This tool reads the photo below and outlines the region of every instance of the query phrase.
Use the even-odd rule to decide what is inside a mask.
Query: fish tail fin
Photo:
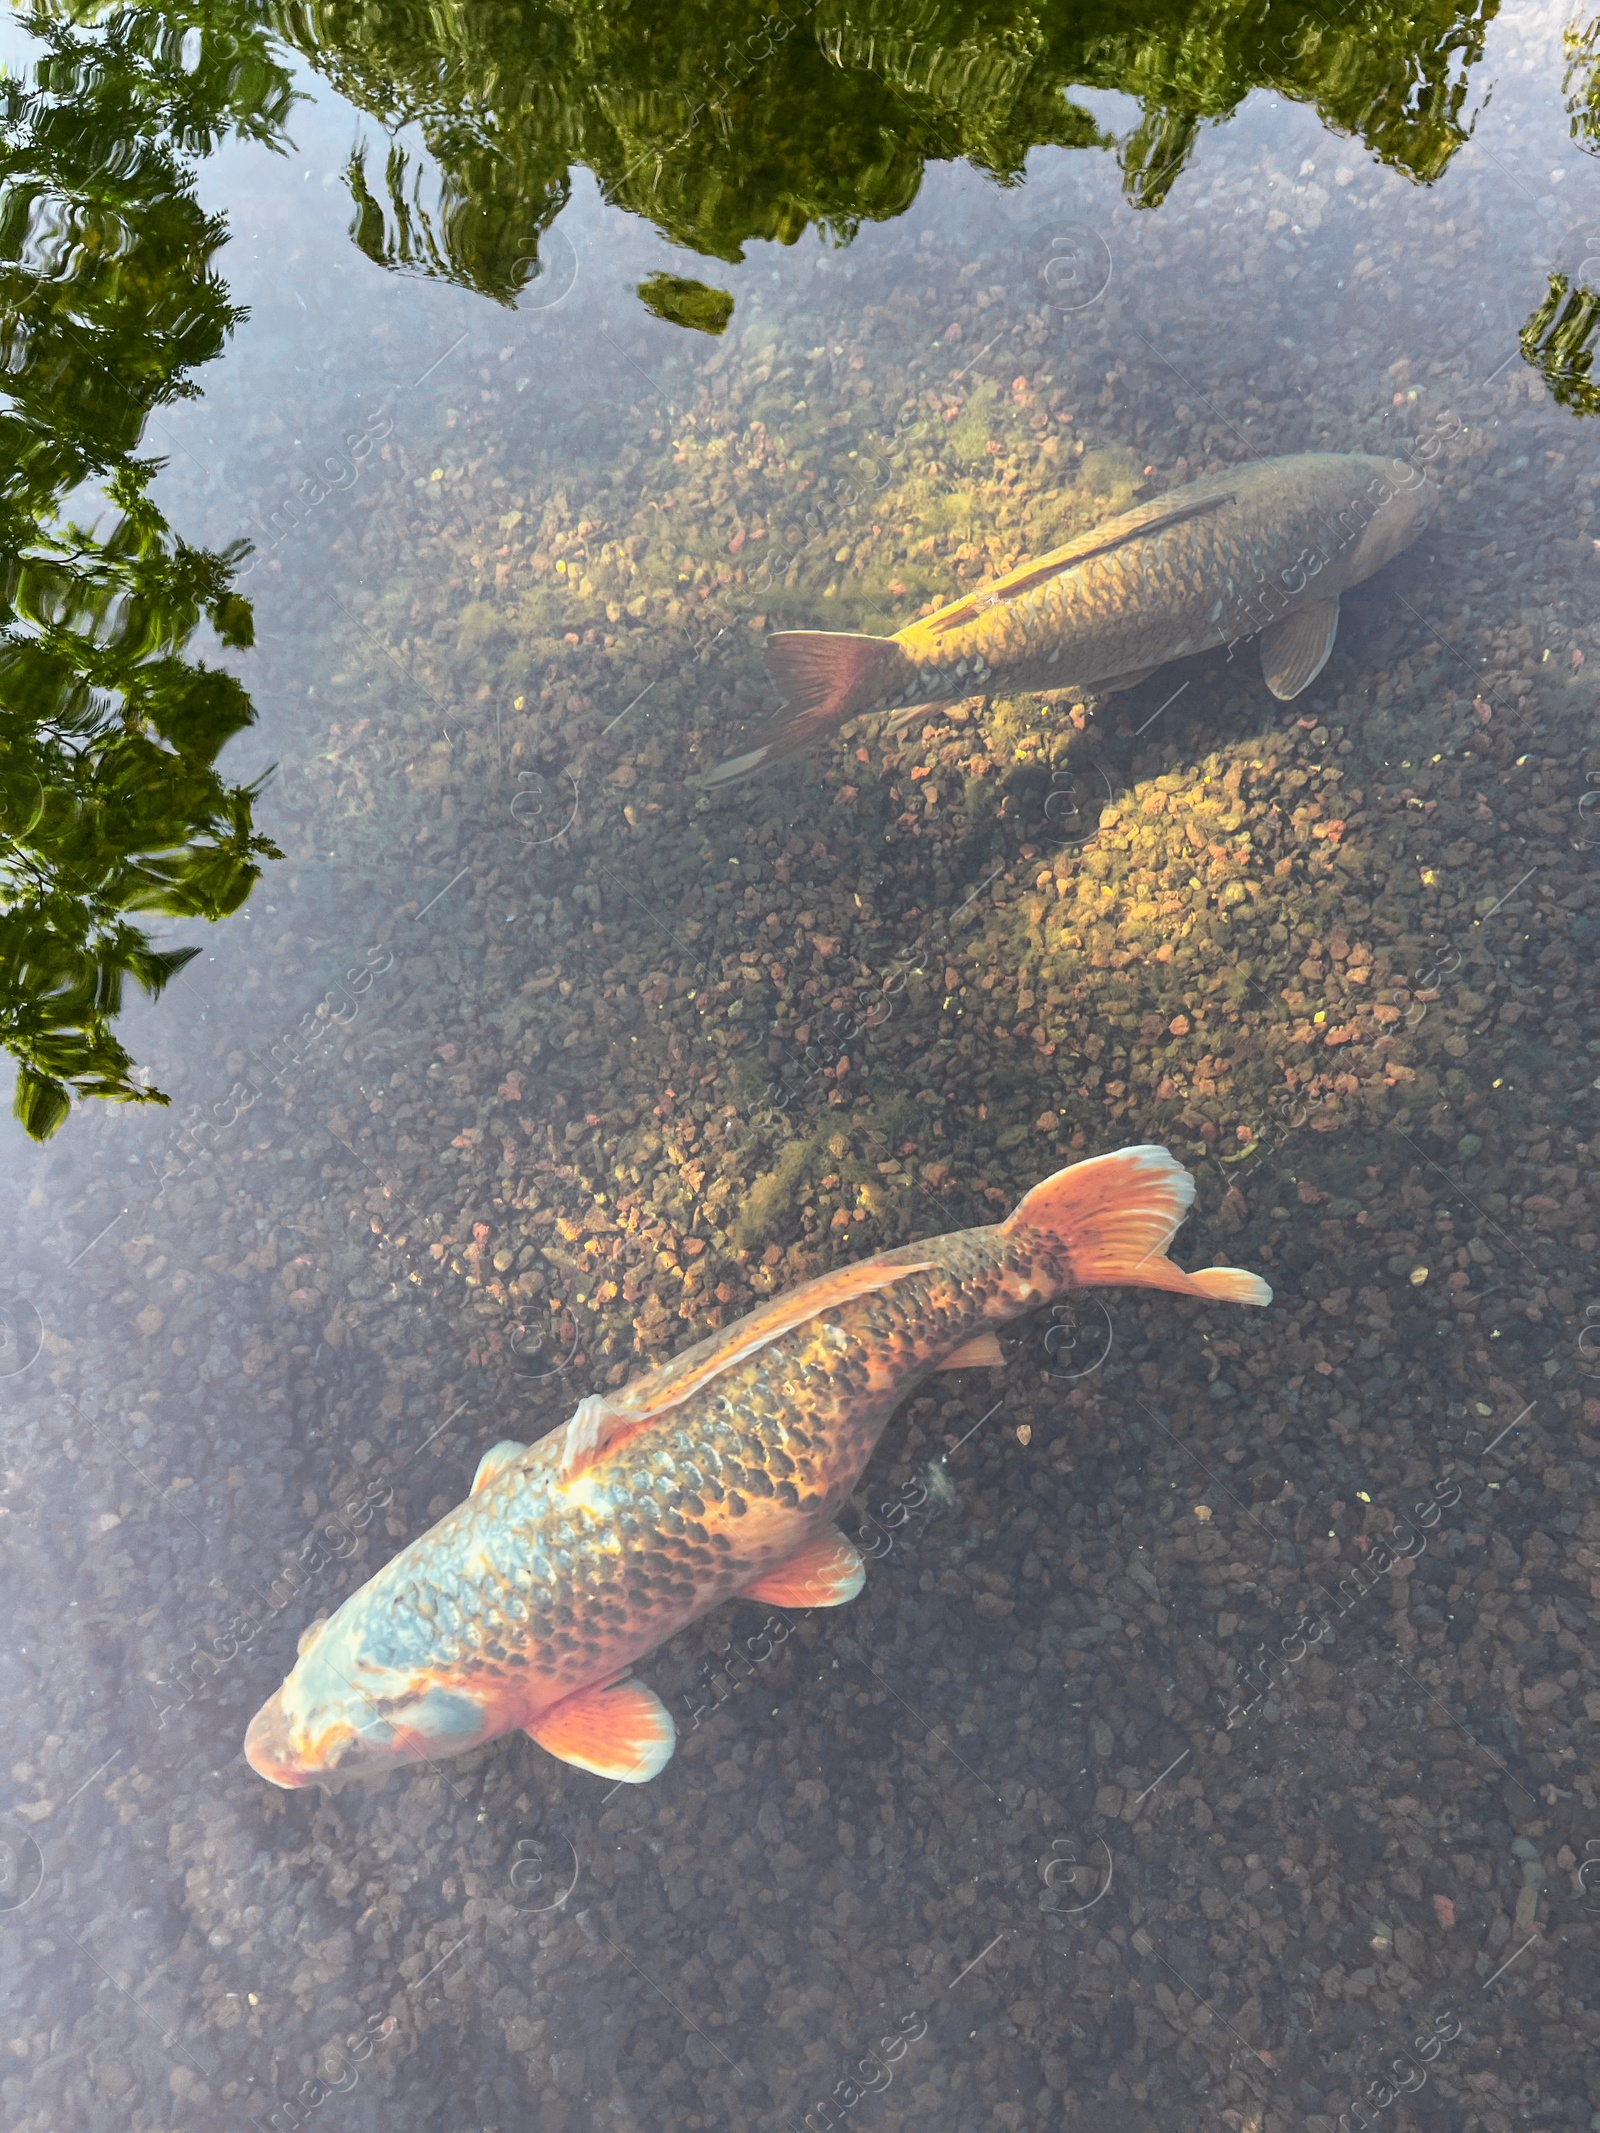
[[[752,736],[752,748],[715,766],[703,781],[712,788],[768,768],[862,711],[873,707],[903,667],[909,679],[913,672],[901,648],[890,639],[859,633],[797,631],[777,633],[767,639],[765,653],[768,675],[784,700],[783,710]]]
[[[1272,1289],[1254,1273],[1218,1266],[1188,1274],[1165,1256],[1194,1199],[1194,1179],[1164,1147],[1140,1144],[1071,1165],[1035,1186],[1000,1227],[1004,1235],[1040,1231],[1057,1245],[1069,1268],[1061,1289],[1105,1285],[1146,1286],[1215,1300],[1263,1306],[1272,1300]]]

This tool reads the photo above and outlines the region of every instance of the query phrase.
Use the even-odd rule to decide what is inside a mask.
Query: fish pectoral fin
[[[741,1596],[764,1603],[794,1608],[829,1607],[848,1603],[860,1593],[865,1581],[865,1563],[857,1548],[834,1527],[828,1526],[808,1540],[799,1551],[743,1589]]]
[[[1333,648],[1339,620],[1338,595],[1306,607],[1268,627],[1259,637],[1263,676],[1270,691],[1281,701],[1290,701],[1312,683],[1321,672]]]
[[[545,1711],[525,1729],[538,1745],[559,1759],[598,1776],[620,1782],[645,1783],[657,1775],[671,1757],[675,1747],[675,1726],[670,1712],[658,1696],[635,1680],[623,1680],[603,1688],[584,1690]]]
[[[516,1440],[501,1440],[485,1452],[476,1470],[469,1493],[474,1496],[499,1476],[509,1464],[528,1449],[527,1445]]]
[[[944,1358],[937,1368],[944,1370],[1003,1366],[1005,1357],[997,1335],[991,1329],[974,1336]]]
[[[298,1656],[302,1656],[310,1650],[319,1638],[329,1617],[325,1614],[317,1617],[307,1626],[298,1639],[296,1648]]]

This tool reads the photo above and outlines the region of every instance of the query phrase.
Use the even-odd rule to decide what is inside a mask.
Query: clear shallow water
[[[838,248],[757,244],[734,266],[673,248],[578,175],[517,306],[373,265],[347,239],[350,109],[306,74],[291,157],[234,144],[201,170],[244,325],[147,432],[167,520],[197,545],[251,539],[255,648],[223,653],[259,714],[223,759],[281,852],[234,917],[164,928],[205,953],[118,1027],[171,1110],[83,1106],[44,1147],[6,1146],[14,1366],[5,1378],[9,1907],[4,1932],[7,2123],[97,2125],[1185,2126],[1585,2124],[1594,2111],[1595,1446],[1592,925],[1594,444],[1519,353],[1518,331],[1600,235],[1591,166],[1569,140],[1557,18],[1516,11],[1471,76],[1478,132],[1427,189],[1268,93],[1199,140],[1159,210],[1134,213],[1104,151],[1036,149],[1017,188],[936,164],[907,210]],[[241,1735],[304,1628],[464,1492],[479,1456],[804,1275],[905,1238],[992,1218],[1064,1159],[1145,1138],[1171,1145],[1200,1180],[1179,1256],[1259,1267],[1278,1295],[1258,1317],[1121,1291],[1015,1330],[1003,1375],[942,1379],[891,1425],[857,1499],[870,1580],[853,1608],[794,1619],[781,1645],[747,1604],[701,1622],[640,1669],[679,1718],[679,1753],[651,1787],[615,1792],[515,1739],[371,1793],[278,1795],[242,1763]],[[1268,697],[1250,650],[1188,662],[1098,705],[1012,698],[887,739],[866,727],[759,786],[706,799],[693,783],[770,704],[759,644],[771,626],[875,627],[1213,465],[1308,448],[1397,451],[1438,478],[1435,523],[1348,607],[1330,666],[1294,706]],[[661,271],[716,283],[735,303],[718,339],[649,315],[633,286]],[[1373,1568],[1397,1520],[1428,1543],[1410,1571]]]

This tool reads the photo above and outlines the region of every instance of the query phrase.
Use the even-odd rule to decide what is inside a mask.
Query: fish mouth
[[[365,1766],[365,1759],[349,1755],[358,1744],[353,1730],[343,1725],[329,1726],[310,1750],[294,1743],[285,1706],[285,1684],[262,1706],[248,1726],[244,1742],[245,1759],[258,1774],[281,1789],[301,1789],[312,1786],[330,1790],[340,1789],[354,1778],[380,1776],[386,1773],[386,1766],[375,1771]]]
[[[282,1702],[283,1690],[268,1700],[245,1729],[245,1762],[271,1785],[282,1785],[283,1792],[305,1792],[306,1785],[316,1785],[317,1792],[346,1792],[351,1785],[381,1785],[393,1768],[388,1759],[346,1754],[354,1742],[354,1734],[342,1731],[329,1746],[330,1762],[307,1762],[306,1756],[291,1745]]]
[[[361,1697],[354,1720],[350,1708],[313,1697],[309,1710],[296,1690],[298,1668],[251,1719],[244,1740],[245,1758],[258,1775],[285,1790],[316,1786],[332,1791],[353,1783],[379,1783],[401,1765],[425,1765],[478,1744],[489,1728],[489,1718],[478,1700],[435,1683],[395,1699]]]
[[[290,1744],[287,1722],[283,1707],[283,1692],[281,1687],[257,1712],[248,1726],[244,1743],[245,1758],[258,1775],[283,1789],[298,1789],[314,1781],[313,1773],[306,1770],[295,1757]]]

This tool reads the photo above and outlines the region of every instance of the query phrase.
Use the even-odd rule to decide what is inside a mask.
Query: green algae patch
[[[1086,499],[1092,499],[1094,507],[1091,522],[1118,515],[1139,501],[1138,492],[1142,484],[1141,470],[1135,455],[1124,447],[1117,445],[1086,452],[1080,466],[1080,494]]]
[[[658,272],[638,285],[636,292],[648,310],[664,321],[718,337],[725,331],[733,316],[734,300],[731,294],[693,279]]]
[[[965,411],[952,426],[948,435],[948,449],[963,464],[977,464],[987,453],[992,434],[991,421],[992,414],[1000,389],[992,381],[984,380],[977,385],[969,398]]]
[[[773,1169],[754,1178],[745,1195],[744,1207],[729,1229],[730,1240],[737,1248],[747,1251],[755,1249],[781,1228],[793,1211],[800,1189],[823,1152],[820,1136],[796,1139],[783,1148]]]

